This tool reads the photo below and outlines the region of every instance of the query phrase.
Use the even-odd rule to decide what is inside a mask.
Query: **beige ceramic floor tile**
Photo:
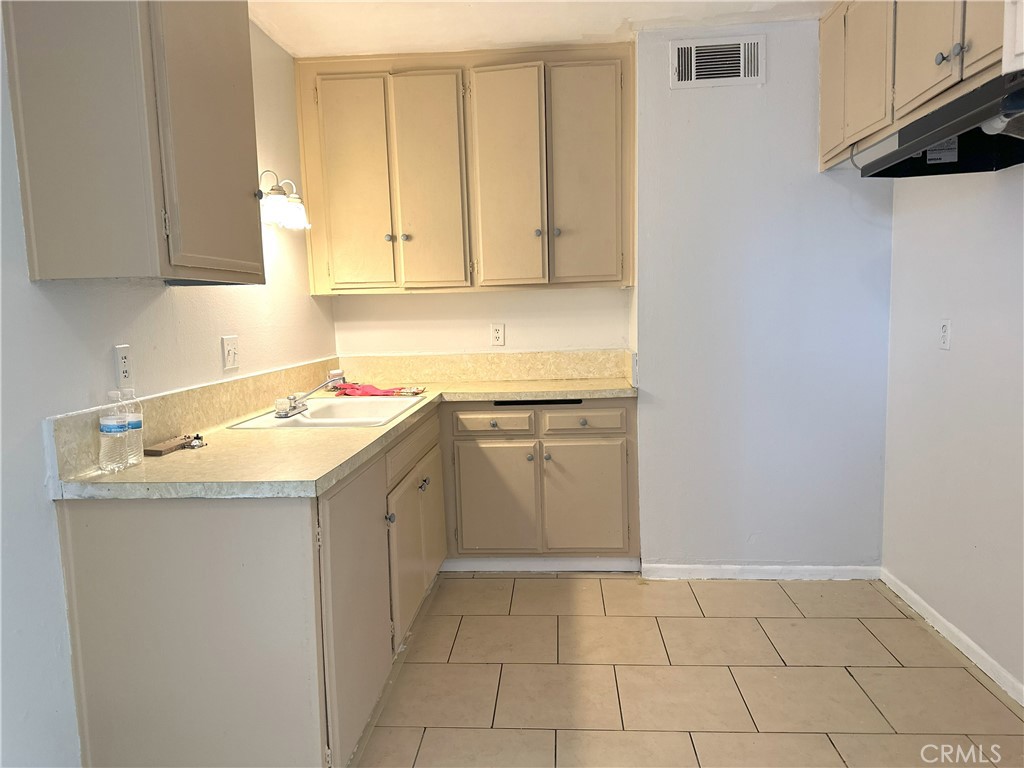
[[[916,619],[921,618],[912,608],[887,585],[883,582],[878,580],[874,580],[870,582],[873,588],[884,596],[904,614],[907,618]]]
[[[548,580],[534,579],[517,581],[512,601],[511,613],[515,615],[604,615],[600,582],[595,579],[552,579]]]
[[[463,572],[456,572],[453,571],[449,572],[441,572],[438,574],[439,578],[444,579],[470,578],[474,578],[475,574],[476,573],[467,571]]]
[[[556,765],[560,768],[637,768],[698,768],[689,733],[683,732],[605,731],[563,731],[557,733]]]
[[[587,578],[610,579],[622,579],[635,580],[639,577],[639,573],[633,572],[612,572],[590,571],[577,571],[573,572],[558,572],[558,578]]]
[[[424,729],[420,727],[375,727],[358,763],[359,768],[412,768],[417,754]]]
[[[850,768],[930,768],[943,765],[978,765],[977,761],[965,762],[942,761],[942,749],[950,750],[950,754],[955,755],[958,747],[966,753],[972,745],[969,739],[962,735],[855,734],[831,734],[831,739]]]
[[[452,651],[451,662],[530,663],[555,663],[557,659],[557,616],[467,616],[462,618],[462,623]]]
[[[844,668],[776,667],[770,668],[736,667],[733,671],[740,690],[759,731],[768,732],[811,732],[888,733],[893,731]]]
[[[508,615],[514,581],[510,579],[473,579],[447,579],[441,583],[430,607],[431,615]]]
[[[408,651],[404,660],[408,662],[427,662],[444,663],[448,661],[459,625],[461,617],[445,615],[419,616],[406,640]]]
[[[621,725],[613,666],[508,664],[503,667],[494,723],[495,728],[539,728],[619,730]]]
[[[604,578],[602,583],[606,612],[608,616],[673,616],[698,617],[703,615],[687,581],[651,581],[639,579],[610,579]]]
[[[727,667],[687,667],[621,666],[616,669],[624,726],[626,730],[681,731],[724,731],[739,732],[756,730]]]
[[[782,586],[806,617],[860,618],[865,617],[888,618],[904,618],[903,614],[869,582],[855,580],[841,581],[808,580],[782,582]]]
[[[484,766],[491,768],[542,768],[554,766],[555,748],[555,733],[551,730],[454,729],[450,728],[427,728],[416,763],[416,768],[478,768]]]
[[[399,674],[378,721],[378,725],[444,727],[491,727],[501,665],[479,664],[428,664],[406,663]]]
[[[672,665],[747,665],[762,666],[779,665],[783,663],[756,619],[750,618],[658,618],[659,622]]]
[[[964,669],[920,669],[908,668],[886,669],[854,668],[851,673],[898,732],[922,734],[935,733],[1024,734],[1024,724],[1007,708]]]
[[[1001,768],[1024,768],[1024,737],[1020,736],[978,735],[973,735],[969,737],[979,746],[992,765]]]
[[[787,666],[898,666],[898,662],[874,636],[856,619],[815,618],[811,619],[761,619],[760,623]]]
[[[827,736],[823,734],[782,734],[762,733],[744,734],[722,733],[693,733],[693,740],[702,768],[844,768],[843,762]]]
[[[970,665],[969,661],[953,646],[936,632],[921,622],[908,619],[862,619],[863,624],[895,657],[903,666],[914,667],[965,667]]]
[[[1015,714],[1019,718],[1024,720],[1024,705],[1014,699],[990,677],[976,666],[972,664],[966,669],[974,677],[988,690]]]
[[[474,578],[518,578],[522,579],[529,578],[553,579],[558,577],[557,572],[477,572]]]
[[[801,613],[778,583],[770,581],[691,581],[690,585],[705,616],[710,617],[800,617]]]
[[[558,618],[558,662],[564,664],[638,664],[668,665],[668,659],[656,619],[651,617],[564,616]]]

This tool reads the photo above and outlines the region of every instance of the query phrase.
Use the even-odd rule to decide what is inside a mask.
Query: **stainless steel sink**
[[[307,410],[288,418],[277,418],[272,412],[232,426],[233,429],[339,427],[368,427],[383,426],[420,403],[424,398],[420,396],[368,396],[356,397],[313,398],[307,401]]]

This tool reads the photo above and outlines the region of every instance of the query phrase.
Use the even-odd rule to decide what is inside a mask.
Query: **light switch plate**
[[[238,336],[234,335],[230,336],[221,336],[222,359],[223,371],[231,370],[239,368],[238,343]]]

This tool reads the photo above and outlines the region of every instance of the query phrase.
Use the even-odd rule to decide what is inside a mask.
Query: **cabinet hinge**
[[[395,626],[394,621],[390,621],[390,633],[392,638],[394,638],[396,634],[396,630]]]
[[[322,535],[320,526],[318,525],[316,533],[316,545],[319,550],[322,546]]]
[[[324,751],[325,759],[325,763],[328,768],[333,768],[332,757],[332,753],[330,747],[325,747],[325,753]]]
[[[454,538],[457,545],[459,541],[458,535],[459,537],[459,531],[457,527],[454,530]]]
[[[318,104],[318,88],[314,87],[313,91],[314,99],[314,104]]]
[[[169,237],[170,232],[169,217],[167,210],[161,210],[162,218],[163,232],[165,237]]]
[[[624,88],[624,74],[620,73],[620,90]]]

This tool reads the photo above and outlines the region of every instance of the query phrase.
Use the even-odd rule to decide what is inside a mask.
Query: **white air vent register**
[[[757,35],[733,38],[699,39],[676,41],[670,43],[671,89],[715,86],[764,84],[765,80],[765,35]]]

